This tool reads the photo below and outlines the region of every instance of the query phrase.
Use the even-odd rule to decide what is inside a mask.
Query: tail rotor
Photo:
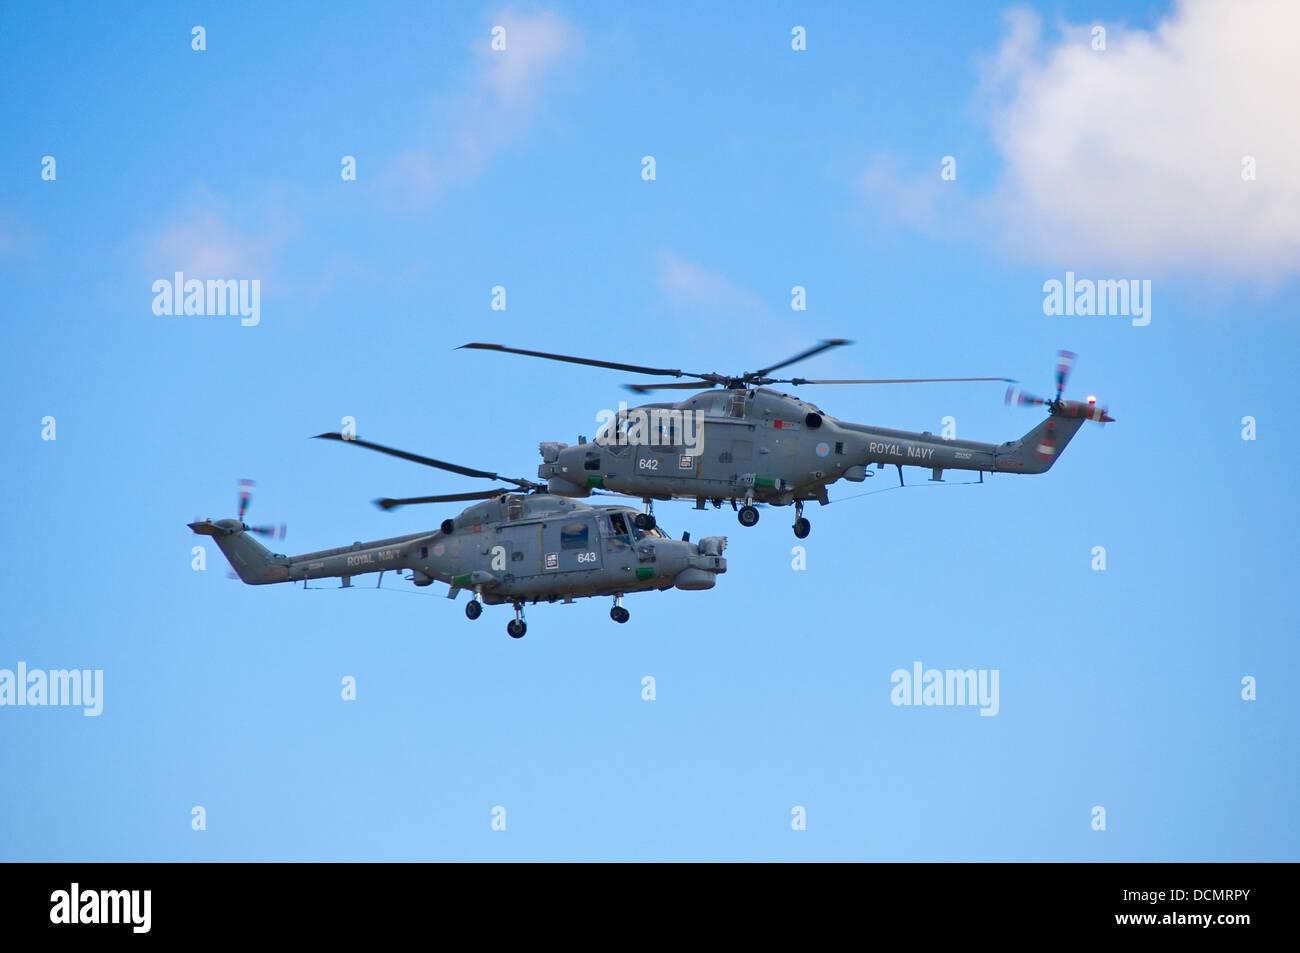
[[[287,527],[285,523],[256,526],[250,526],[245,523],[246,531],[271,539],[284,539],[287,532]],[[242,524],[251,501],[252,490],[255,485],[254,481],[242,478],[239,482],[239,505],[238,518]]]
[[[1059,350],[1054,376],[1056,391],[1054,399],[1047,399],[1023,392],[1020,388],[1013,386],[1007,389],[1005,403],[1014,406],[1045,406],[1050,415],[1097,421],[1103,424],[1114,420],[1104,407],[1098,406],[1095,397],[1091,396],[1085,401],[1065,400],[1063,396],[1065,385],[1074,366],[1077,356],[1074,352]]]

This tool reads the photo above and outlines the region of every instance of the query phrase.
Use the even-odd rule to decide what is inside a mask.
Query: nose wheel
[[[527,628],[526,624],[522,618],[522,607],[520,603],[514,603],[515,619],[509,622],[507,626],[507,631],[510,637],[517,639],[521,638],[526,634]]]
[[[618,595],[614,597],[615,604],[610,612],[611,618],[617,623],[622,624],[627,622],[630,617],[630,612],[622,606],[622,595]]]
[[[482,605],[477,599],[473,599],[466,604],[465,613],[468,619],[475,620],[479,618],[482,613]]]
[[[759,520],[759,511],[753,505],[747,504],[738,510],[738,520],[742,526],[749,527],[756,525]]]

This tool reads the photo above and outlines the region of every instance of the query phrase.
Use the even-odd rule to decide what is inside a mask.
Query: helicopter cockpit
[[[608,514],[602,529],[607,539],[616,547],[630,547],[633,542],[639,542],[646,539],[668,539],[667,535],[656,526],[648,529],[642,529],[636,526],[632,518],[635,514],[631,511],[616,511]]]

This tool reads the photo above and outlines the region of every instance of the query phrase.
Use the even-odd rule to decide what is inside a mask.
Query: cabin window
[[[836,442],[835,447],[835,453],[838,455],[843,455],[844,451],[844,446],[843,442]]]
[[[576,522],[561,526],[561,549],[566,550],[586,549],[588,547],[589,531],[588,523],[584,522]]]
[[[600,471],[600,458],[598,454],[588,454],[584,461],[584,469],[588,471]]]
[[[609,518],[612,535],[623,536],[629,535],[624,515],[620,513],[614,513]]]
[[[733,393],[727,403],[726,413],[728,417],[737,418],[744,418],[746,410],[746,392],[742,390]]]
[[[516,520],[522,518],[524,509],[524,498],[520,496],[513,496],[508,498],[507,503],[507,520]]]

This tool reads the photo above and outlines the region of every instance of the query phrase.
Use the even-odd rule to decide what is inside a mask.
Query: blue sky
[[[1,14],[0,274],[8,334],[0,408],[11,429],[3,478],[10,565],[1,582],[0,667],[103,669],[104,712],[0,707],[0,856],[9,859],[1296,859],[1296,615],[1294,378],[1300,161],[1293,115],[1300,74],[1275,46],[1300,27],[1288,5],[1068,3],[1002,7],[968,4],[610,8],[607,4],[299,6],[270,11],[248,4],[6,6]],[[378,512],[369,499],[470,489],[467,480],[305,439],[352,416],[364,438],[527,477],[536,471],[538,442],[593,434],[597,412],[625,398],[620,374],[452,349],[472,339],[704,371],[753,369],[833,335],[857,342],[800,368],[823,377],[1007,375],[1045,392],[1058,347],[1079,353],[1070,395],[1096,394],[1119,422],[1085,427],[1050,474],[881,492],[891,477],[833,487],[831,509],[812,508],[806,572],[793,570],[788,509],[744,531],[730,512],[659,506],[666,530],[730,536],[729,571],[714,591],[629,597],[630,624],[614,626],[605,600],[531,609],[526,639],[507,639],[503,609],[470,624],[457,604],[388,578],[392,591],[241,587],[212,549],[205,572],[191,570],[191,518],[234,515],[238,478],[257,479],[250,521],[287,521],[289,553],[434,527],[453,507]],[[841,419],[935,431],[950,414],[962,438],[1010,440],[1038,422],[991,385],[822,389],[805,395]],[[913,665],[999,670],[1000,712],[892,706],[890,673]],[[154,315],[152,283],[175,273],[261,281],[260,319]],[[1044,315],[1043,282],[1066,275],[1152,280],[1152,318]],[[807,311],[790,310],[793,286],[807,288]],[[343,676],[357,679],[357,701],[339,699]],[[356,157],[356,181],[340,178],[342,156]],[[507,289],[507,310],[489,309],[495,285]],[[956,180],[939,178],[942,156],[956,158]],[[506,26],[507,50],[489,48],[496,24]]]

